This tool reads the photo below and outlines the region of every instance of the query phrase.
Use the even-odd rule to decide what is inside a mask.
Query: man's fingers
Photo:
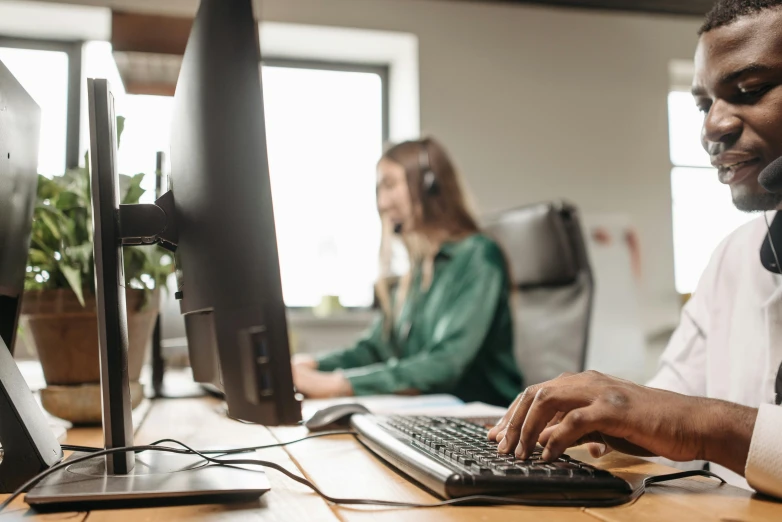
[[[611,447],[604,443],[595,442],[587,443],[587,448],[590,454],[594,458],[600,458],[613,451]]]
[[[574,409],[566,414],[560,424],[556,426],[550,435],[542,455],[544,460],[554,460],[564,453],[570,447],[585,439],[590,434],[594,432],[601,432],[610,423],[600,406],[593,405],[581,408]]]
[[[513,412],[520,399],[521,399],[522,393],[520,393],[512,403],[497,425],[490,429],[488,435],[489,440],[500,442],[498,435],[504,431]]]
[[[520,397],[508,420],[503,438],[498,447],[498,451],[509,454],[518,443],[522,426],[528,410],[534,397],[537,392],[538,386],[531,386],[526,389]]]
[[[518,458],[528,458],[534,449],[542,431],[558,416],[563,420],[570,411],[590,404],[589,395],[589,390],[585,390],[583,386],[544,386],[538,390],[530,406],[522,426],[519,443],[515,453]]]

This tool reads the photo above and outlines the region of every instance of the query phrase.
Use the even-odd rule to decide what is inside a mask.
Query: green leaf
[[[58,263],[59,267],[66,279],[70,287],[76,295],[81,305],[84,307],[85,303],[83,295],[82,280],[81,273],[75,268],[64,263]]]
[[[143,172],[130,177],[126,176],[121,177],[120,182],[121,204],[135,204],[139,202],[140,198],[146,191],[146,190],[140,187],[144,177]],[[123,178],[125,186],[123,190]]]
[[[82,199],[79,194],[69,191],[63,191],[58,195],[56,202],[56,208],[60,210],[68,210],[72,209],[77,208],[84,205]]]
[[[43,222],[53,237],[59,241],[62,237],[61,231],[55,222],[55,221],[48,212],[41,212],[39,217]]]
[[[60,186],[55,181],[39,174],[38,179],[38,196],[40,201],[49,199],[50,200],[55,199],[61,190]]]
[[[117,148],[119,148],[121,140],[121,137],[124,130],[125,122],[125,118],[122,116],[117,116],[116,120],[117,142]]]

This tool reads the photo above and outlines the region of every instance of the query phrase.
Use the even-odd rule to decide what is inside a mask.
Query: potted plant
[[[52,179],[39,176],[37,205],[35,209],[21,317],[22,329],[25,343],[35,349],[40,359],[47,386],[41,393],[42,406],[52,414],[78,424],[101,423],[101,405],[98,330],[95,303],[93,249],[89,162],[85,159],[86,168],[74,169]],[[129,345],[129,375],[133,407],[144,399],[139,379],[147,348],[152,336],[159,307],[159,288],[164,287],[167,276],[171,273],[171,257],[158,247],[124,247],[124,262]],[[120,175],[120,200],[123,205],[137,203],[145,191],[141,186],[143,173],[132,176]],[[121,135],[122,119],[118,117],[118,135]]]

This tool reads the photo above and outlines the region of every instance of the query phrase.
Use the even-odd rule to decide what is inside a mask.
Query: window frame
[[[68,93],[66,105],[65,169],[79,168],[80,150],[80,127],[82,92],[81,86],[82,64],[82,52],[85,41],[79,40],[53,40],[12,37],[0,34],[0,47],[31,50],[62,52],[68,56]]]

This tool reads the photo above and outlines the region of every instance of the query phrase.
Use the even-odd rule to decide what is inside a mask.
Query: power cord
[[[326,431],[313,434],[297,439],[290,441],[265,445],[242,448],[235,448],[220,450],[212,450],[200,452],[206,455],[213,455],[217,454],[226,455],[255,452],[253,451],[282,447],[312,439],[329,436],[346,435],[356,435],[356,431],[346,430],[338,430],[334,431]],[[61,448],[66,451],[72,451],[84,453],[96,453],[104,450],[104,448],[71,445],[61,445]],[[173,439],[162,439],[149,444],[149,446],[156,446],[168,442],[178,444],[180,443]]]
[[[254,459],[223,459],[207,456],[214,453],[227,454],[242,453],[259,449],[283,446],[312,438],[343,434],[355,434],[355,432],[324,432],[293,441],[251,448],[237,448],[226,451],[214,450],[202,452],[193,449],[181,442],[171,439],[165,439],[157,443],[170,442],[184,449],[157,445],[135,446],[92,451],[98,448],[85,448],[92,452],[87,455],[64,461],[48,469],[29,480],[12,493],[4,502],[0,503],[0,513],[4,510],[17,498],[49,475],[66,467],[92,459],[112,454],[131,451],[138,453],[149,451],[156,451],[172,453],[198,455],[208,463],[225,466],[252,465],[276,470],[291,479],[307,487],[329,503],[344,505],[370,505],[394,508],[433,508],[446,506],[473,505],[479,504],[492,505],[552,506],[551,500],[524,499],[484,495],[474,495],[425,504],[371,499],[359,499],[334,497],[325,493],[310,481],[293,473],[276,463]],[[647,486],[667,481],[696,476],[717,478],[724,484],[724,480],[709,471],[697,470],[650,477],[644,480],[642,487],[622,498],[591,500],[587,502],[576,500],[557,500],[555,505],[577,507],[586,504],[597,507],[608,507],[629,502],[644,492]],[[78,446],[63,446],[69,448]]]

